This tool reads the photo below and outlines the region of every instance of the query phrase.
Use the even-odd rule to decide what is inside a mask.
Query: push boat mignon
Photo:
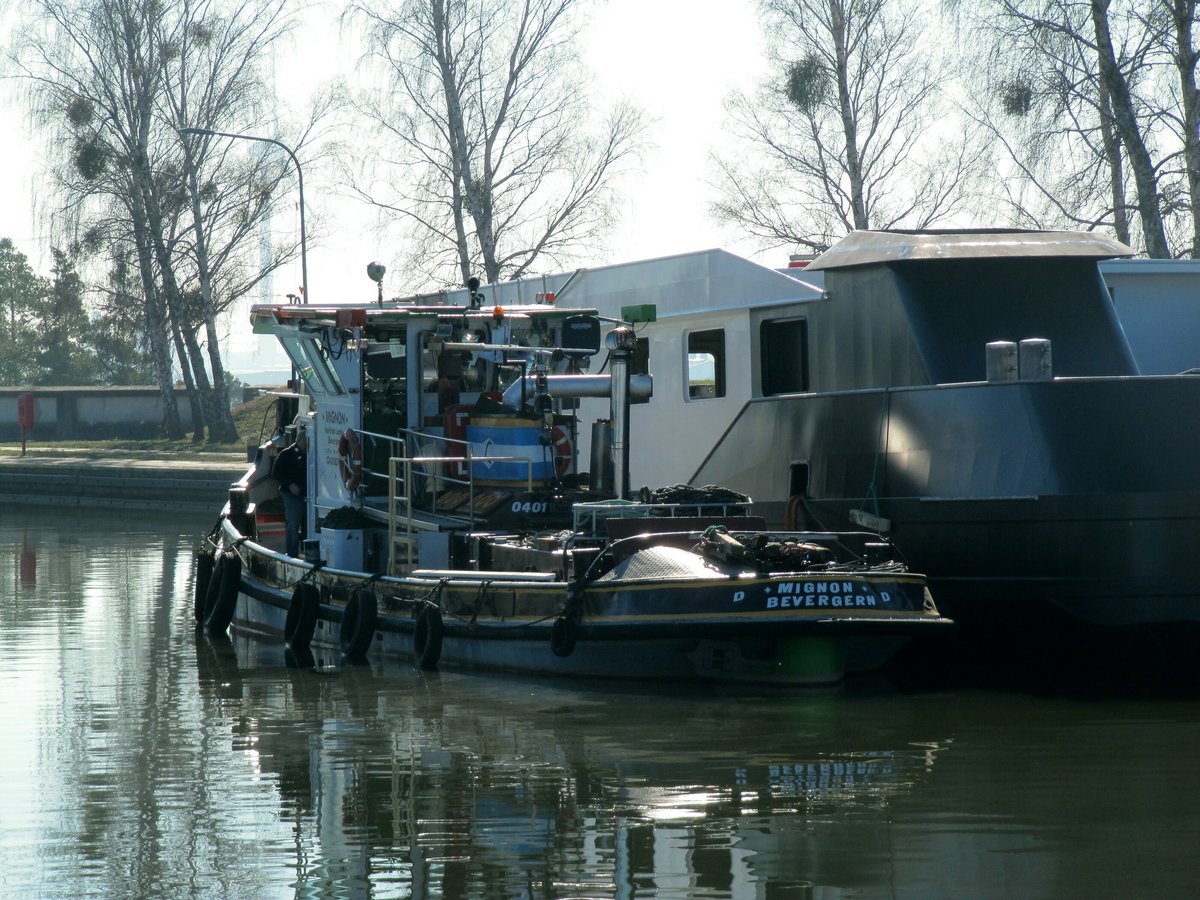
[[[769,531],[751,512],[749,498],[721,488],[676,486],[629,497],[629,404],[651,395],[651,377],[631,374],[633,331],[620,324],[606,336],[608,374],[586,374],[590,361],[601,353],[601,322],[593,310],[562,308],[543,296],[525,305],[481,310],[475,293],[466,308],[415,300],[369,307],[258,306],[251,312],[256,332],[276,334],[304,380],[307,394],[280,397],[277,435],[261,446],[198,555],[195,618],[218,634],[230,627],[282,638],[297,655],[328,647],[349,657],[413,659],[426,669],[443,663],[528,673],[654,679],[819,683],[883,665],[911,636],[940,633],[953,624],[936,609],[923,576],[908,571],[891,545],[872,534]],[[278,489],[270,475],[272,459],[302,430],[309,436],[307,530],[304,559],[282,553]],[[576,397],[609,396],[612,417],[593,423],[591,473],[578,471]]]

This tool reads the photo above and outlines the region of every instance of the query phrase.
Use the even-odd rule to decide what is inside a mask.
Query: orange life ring
[[[338,450],[340,475],[343,483],[349,493],[353,494],[362,482],[362,456],[361,447],[357,435],[353,429],[349,428],[339,438]]]
[[[559,477],[566,475],[572,463],[572,446],[569,437],[565,431],[558,426],[554,426],[552,430],[552,442],[554,462],[556,472]]]

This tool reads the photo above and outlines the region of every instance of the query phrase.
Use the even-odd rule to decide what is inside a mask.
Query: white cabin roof
[[[534,302],[536,295],[554,291],[557,304],[597,308],[604,316],[619,316],[622,307],[654,303],[659,318],[702,312],[821,300],[822,291],[819,279],[805,280],[801,268],[793,275],[771,269],[722,249],[717,248],[662,257],[580,269],[570,272],[526,277],[519,280],[480,286],[485,306]],[[449,306],[465,304],[466,289],[441,294]]]

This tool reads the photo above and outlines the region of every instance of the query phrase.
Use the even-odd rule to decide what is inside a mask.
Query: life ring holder
[[[348,600],[342,615],[340,634],[340,645],[343,655],[351,659],[362,658],[368,651],[374,638],[378,620],[378,601],[375,593],[368,585],[355,589]]]
[[[351,428],[347,428],[339,438],[338,447],[339,471],[342,482],[352,496],[362,483],[362,449],[357,433]]]

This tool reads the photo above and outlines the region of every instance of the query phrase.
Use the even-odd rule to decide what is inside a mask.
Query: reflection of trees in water
[[[826,698],[752,702],[708,696],[675,698],[560,688],[516,680],[343,669],[334,674],[250,667],[242,671],[243,697],[254,702],[255,751],[264,770],[276,773],[285,820],[295,818],[308,887],[380,884],[411,885],[415,896],[560,896],[567,882],[618,895],[664,887],[733,891],[760,882],[796,883],[814,856],[812,820],[827,818],[849,848],[879,839],[887,802],[921,778],[933,758],[903,739],[897,743],[887,723],[864,735],[848,725],[840,735],[838,704]],[[850,881],[874,876],[861,858]],[[357,868],[339,862],[357,853]],[[202,675],[202,684],[230,683]],[[283,691],[267,689],[271,677]]]
[[[186,577],[191,547],[176,521],[130,515],[117,526],[112,515],[80,510],[33,510],[23,515],[19,540],[12,529],[0,529],[0,546],[14,545],[21,553],[0,553],[0,583],[7,585],[20,568],[20,590],[8,591],[0,609],[0,629],[20,652],[7,655],[8,664],[20,671],[23,695],[8,700],[36,715],[36,725],[27,738],[39,763],[28,783],[11,786],[15,796],[27,796],[45,812],[28,826],[23,838],[62,870],[88,875],[92,893],[130,896],[158,883],[175,854],[170,842],[178,832],[172,793],[179,788],[171,757],[191,743],[180,735],[178,708],[193,705],[190,666],[172,650],[171,637],[179,578]],[[35,558],[34,578],[29,578],[30,556]]]

